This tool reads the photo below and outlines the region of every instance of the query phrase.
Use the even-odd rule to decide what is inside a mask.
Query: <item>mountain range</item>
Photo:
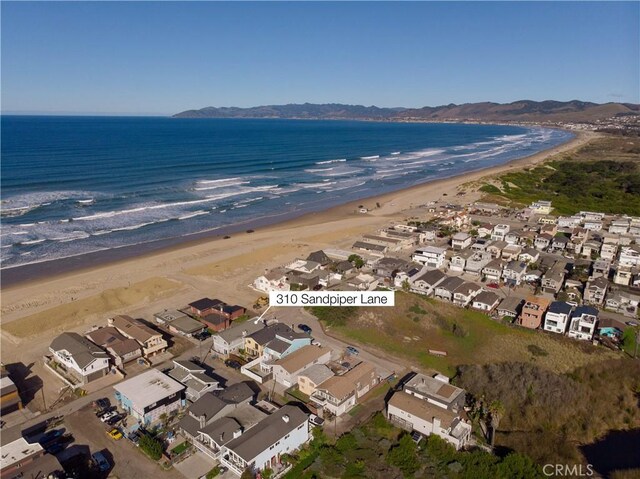
[[[557,101],[540,101],[523,100],[505,104],[489,102],[444,105],[433,107],[426,106],[421,108],[383,108],[372,106],[337,104],[314,104],[308,103],[300,104],[270,105],[246,108],[232,107],[206,107],[201,109],[184,111],[172,116],[176,118],[269,118],[292,119],[343,119],[389,121],[463,121],[496,122],[591,122],[618,116],[635,115],[640,114],[640,105],[627,103],[610,103],[600,104],[575,100],[565,102]]]

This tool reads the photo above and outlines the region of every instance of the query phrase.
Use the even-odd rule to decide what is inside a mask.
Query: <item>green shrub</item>
[[[143,435],[140,439],[139,444],[139,448],[153,460],[159,460],[162,456],[164,448],[162,442],[148,435]]]

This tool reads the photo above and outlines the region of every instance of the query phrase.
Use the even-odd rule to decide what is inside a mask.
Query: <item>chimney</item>
[[[282,418],[285,423],[287,423],[291,420],[290,419],[289,415],[285,414]]]

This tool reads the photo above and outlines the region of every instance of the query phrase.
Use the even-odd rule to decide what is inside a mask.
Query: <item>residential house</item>
[[[213,332],[219,332],[224,330],[230,327],[231,321],[229,317],[225,315],[218,311],[215,311],[210,313],[205,316],[200,317],[200,320],[205,324],[207,328]]]
[[[565,302],[561,301],[555,301],[550,304],[545,316],[544,330],[556,333],[563,334],[566,332],[572,308],[572,306]]]
[[[49,453],[37,442],[30,442],[21,435],[13,440],[3,441],[0,463],[0,478],[5,479],[51,478],[68,477],[64,472],[63,468],[55,455]],[[3,439],[10,435],[3,433]]]
[[[582,257],[591,258],[597,257],[601,247],[601,243],[598,241],[586,241],[582,244],[581,253]]]
[[[453,299],[454,304],[461,307],[467,307],[475,297],[482,292],[482,288],[478,285],[474,283],[470,282],[465,282],[454,290]]]
[[[213,341],[212,350],[219,355],[226,357],[232,354],[237,354],[239,350],[244,348],[244,338],[264,328],[265,324],[261,321],[254,320],[250,320],[237,324],[232,327],[213,335]]]
[[[624,265],[639,267],[640,265],[640,244],[633,244],[633,245],[622,247],[620,251],[619,260],[619,264]]]
[[[321,414],[323,410],[328,411],[334,415],[339,416],[351,410],[357,403],[359,398],[363,396],[379,383],[380,379],[373,365],[366,362],[361,362],[344,374],[340,376],[334,376],[325,381],[317,387],[315,391],[310,397],[311,402],[315,404]]]
[[[585,221],[602,221],[604,218],[605,214],[601,212],[580,211],[579,213]]]
[[[263,356],[265,353],[265,348],[269,347],[270,357],[278,359],[310,343],[311,339],[308,335],[301,334],[294,331],[287,325],[282,323],[275,323],[264,327],[244,337],[244,348],[246,353],[250,356],[256,358]]]
[[[3,415],[10,413],[16,410],[22,409],[23,405],[18,389],[4,365],[0,365],[0,414]]]
[[[389,228],[380,231],[380,236],[397,240],[398,242],[397,244],[400,249],[410,248],[416,246],[421,242],[419,233],[415,232],[410,232],[397,230],[393,228]]]
[[[262,292],[269,293],[272,291],[289,291],[290,287],[287,270],[283,268],[276,268],[265,273],[254,280],[253,287],[257,290]]]
[[[276,382],[288,388],[297,383],[299,375],[311,366],[318,364],[326,364],[331,358],[331,350],[323,347],[311,345],[307,345],[278,360],[273,363],[272,368],[273,377]]]
[[[613,294],[607,295],[606,302],[606,307],[607,309],[621,313],[628,317],[635,318],[637,317],[638,309],[640,302],[640,295],[625,291],[620,291]]]
[[[552,209],[552,201],[540,200],[532,203],[529,207],[534,214],[543,215],[547,215],[551,213]]]
[[[87,339],[74,332],[65,332],[56,337],[50,344],[49,350],[52,354],[52,359],[56,365],[64,370],[66,376],[74,382],[84,385],[101,377],[107,374],[110,368],[109,363],[109,354]]]
[[[562,261],[557,261],[551,268],[547,270],[543,276],[541,285],[544,291],[549,293],[556,294],[562,289],[564,283],[566,263]]]
[[[550,245],[553,238],[553,236],[548,234],[540,234],[535,238],[534,243],[534,247],[538,250],[546,250]]]
[[[356,290],[372,291],[376,289],[380,281],[380,280],[373,275],[361,272],[354,277],[349,278],[345,283]]]
[[[602,221],[585,221],[583,225],[583,226],[586,230],[593,231],[600,231],[603,229],[603,225]]]
[[[518,245],[514,244],[510,244],[504,248],[501,253],[501,258],[506,261],[513,261],[518,259],[518,257],[522,251],[522,248]]]
[[[119,315],[108,319],[108,325],[114,327],[122,334],[128,338],[136,340],[141,345],[143,354],[146,357],[157,355],[167,349],[168,345],[161,333],[150,328],[138,320],[126,315]]]
[[[374,256],[382,257],[388,250],[388,246],[369,242],[361,241],[357,241],[352,245],[352,249],[364,251]]]
[[[498,282],[501,280],[504,268],[504,262],[498,259],[494,259],[488,263],[482,270],[482,275],[487,281],[491,281]]]
[[[523,277],[523,280],[527,283],[532,284],[536,284],[540,283],[542,278],[543,274],[541,271],[536,269],[537,270],[530,270],[526,271]]]
[[[437,285],[434,291],[435,297],[440,299],[449,301],[453,301],[454,293],[456,289],[460,286],[466,282],[458,277],[447,277],[443,282]]]
[[[461,250],[465,249],[470,246],[473,241],[473,237],[466,233],[462,232],[458,232],[452,236],[451,245],[454,250]]]
[[[570,241],[567,236],[561,234],[557,234],[552,240],[550,247],[555,252],[561,253],[566,249],[568,244]]]
[[[598,317],[598,311],[596,308],[589,306],[580,306],[576,308],[571,316],[569,327],[567,334],[569,337],[582,340],[592,340],[594,334],[596,329]]]
[[[304,394],[311,396],[320,385],[330,378],[334,376],[334,373],[324,364],[315,364],[298,373],[298,389]]]
[[[518,256],[518,260],[524,262],[528,264],[537,262],[541,254],[536,250],[532,248],[527,248],[521,252]]]
[[[619,264],[616,268],[613,280],[615,284],[627,286],[631,284],[633,278],[637,273],[637,269],[629,265]]]
[[[412,247],[413,240],[409,241],[405,239],[401,239],[387,236],[366,234],[362,236],[366,243],[383,246],[389,252],[396,252],[400,251],[404,248]]]
[[[374,273],[381,277],[388,278],[392,278],[399,272],[407,272],[416,266],[412,263],[402,259],[389,257],[385,257],[378,260],[375,264],[373,270]]]
[[[465,270],[467,259],[471,257],[474,253],[472,250],[468,249],[466,250],[458,251],[454,253],[451,257],[449,261],[449,270],[456,272],[462,272]]]
[[[527,267],[526,263],[517,261],[510,261],[504,268],[502,273],[502,277],[505,283],[515,285],[519,285],[523,280],[524,275],[526,272]]]
[[[491,239],[494,241],[505,241],[505,237],[510,230],[510,226],[506,224],[498,224],[494,226],[494,227],[491,233]]]
[[[220,455],[220,463],[239,477],[247,469],[257,472],[267,469],[277,471],[283,467],[281,457],[286,454],[291,455],[309,440],[309,416],[298,407],[291,405],[286,405],[267,417],[251,428],[250,433],[245,433],[225,444]]]
[[[505,241],[510,245],[514,245],[519,244],[521,231],[508,231],[510,232],[505,235]]]
[[[472,308],[475,309],[486,312],[488,314],[493,312],[500,302],[500,297],[496,294],[492,292],[486,291],[482,291],[474,298],[472,304]]]
[[[627,234],[630,226],[630,222],[629,218],[623,218],[619,219],[613,220],[610,224],[608,231],[613,234]]]
[[[592,267],[592,276],[595,277],[601,276],[608,279],[611,269],[611,261],[603,259],[598,259],[593,262]]]
[[[475,242],[471,245],[471,249],[477,252],[486,251],[486,249],[491,243],[492,242],[488,239],[481,238],[477,238]]]
[[[108,352],[116,366],[119,367],[142,356],[142,349],[139,343],[134,339],[128,338],[123,335],[114,327],[102,327],[89,332],[85,335],[88,339]]]
[[[207,327],[204,324],[176,310],[165,310],[163,312],[155,313],[156,322],[168,328],[170,332],[184,336],[192,336],[201,332]]]
[[[606,260],[613,261],[616,256],[618,247],[617,244],[603,243],[600,250],[600,257]]]
[[[414,373],[403,385],[403,391],[422,400],[426,401],[439,407],[446,409],[455,413],[463,411],[465,404],[465,400],[466,394],[464,390],[453,385],[449,384],[449,378],[441,374],[436,374],[432,376],[428,376],[421,373]]]
[[[164,417],[175,414],[185,406],[184,392],[187,387],[156,369],[150,369],[113,386],[116,398],[120,406],[124,410],[135,420],[147,426],[155,424]]]
[[[491,261],[491,254],[488,252],[483,250],[481,251],[475,251],[466,261],[465,268],[465,272],[472,275],[480,276],[484,267]]]
[[[498,315],[503,318],[505,317],[516,318],[520,315],[524,303],[524,299],[514,296],[508,296],[499,304],[498,309]]]
[[[609,286],[608,280],[604,277],[600,276],[601,277],[592,278],[588,281],[584,293],[584,302],[588,304],[602,305],[604,302],[607,290]]]
[[[478,235],[481,238],[490,238],[493,230],[493,225],[489,223],[484,223],[477,227]]]
[[[203,298],[189,304],[188,307],[191,314],[195,316],[202,317],[212,313],[219,310],[218,306],[224,303],[220,300],[207,298]]]
[[[520,316],[520,324],[524,327],[531,329],[537,329],[542,325],[544,316],[550,304],[548,299],[536,296],[527,297]]]
[[[557,223],[557,218],[551,215],[543,215],[539,217],[538,218],[537,222],[540,224],[545,225],[554,225],[554,227]]]
[[[410,280],[411,287],[411,291],[429,296],[433,294],[436,287],[444,281],[447,277],[445,274],[438,270],[427,270],[425,268]]]
[[[307,256],[306,261],[312,261],[316,263],[320,264],[321,267],[325,267],[332,263],[332,261],[326,253],[322,250],[318,250],[311,253]]]
[[[498,258],[501,256],[503,249],[507,247],[508,243],[505,242],[507,241],[493,241],[489,246],[488,245],[486,249],[492,256],[492,258]]]
[[[443,267],[445,260],[446,249],[430,246],[429,247],[418,249],[412,254],[412,260],[416,262],[429,267],[438,269]]]
[[[292,271],[296,271],[302,273],[311,273],[321,268],[321,264],[317,262],[308,260],[300,259],[296,259],[291,263],[285,266],[285,268]]]
[[[168,373],[169,376],[182,384],[186,387],[185,394],[187,399],[193,402],[198,400],[204,394],[221,388],[217,379],[209,374],[205,368],[191,361],[185,360],[177,360],[173,359],[173,367]]]
[[[557,218],[557,223],[560,228],[573,228],[579,225],[582,221],[582,217],[577,215],[572,216],[561,216]]]

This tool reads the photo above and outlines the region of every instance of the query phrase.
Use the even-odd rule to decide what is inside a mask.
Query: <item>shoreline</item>
[[[0,287],[3,292],[38,282],[49,281],[101,268],[154,257],[194,248],[214,242],[232,243],[240,235],[253,237],[271,233],[280,229],[294,228],[302,226],[311,220],[315,223],[352,215],[362,218],[366,216],[379,216],[391,200],[398,196],[411,196],[428,189],[439,189],[454,183],[458,186],[464,183],[500,173],[513,168],[539,163],[551,156],[578,147],[595,135],[589,133],[569,131],[576,136],[566,142],[543,151],[499,165],[473,170],[446,178],[442,178],[379,195],[373,195],[318,211],[303,211],[296,213],[282,213],[221,227],[184,236],[165,238],[143,243],[112,248],[51,260],[46,260],[4,269],[0,272],[2,283]],[[357,206],[368,202],[375,204],[380,203],[383,207],[374,209],[367,205],[370,211],[367,215],[354,213]],[[395,210],[383,214],[398,214],[407,209],[405,204],[405,208],[386,208]],[[253,230],[261,228],[250,235],[245,232],[249,229]],[[281,215],[285,218],[273,221]]]

